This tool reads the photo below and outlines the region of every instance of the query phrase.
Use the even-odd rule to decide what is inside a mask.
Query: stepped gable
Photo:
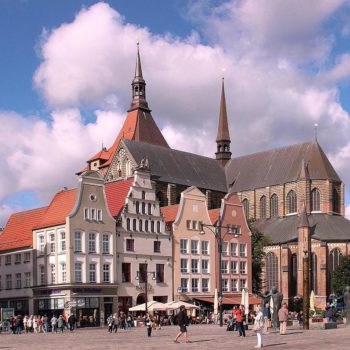
[[[105,191],[109,210],[112,216],[115,217],[119,216],[125,204],[125,200],[129,192],[134,180],[134,176],[126,180],[122,181],[109,182],[105,184]]]
[[[47,211],[48,207],[39,208],[15,213],[10,216],[4,230],[0,236],[0,251],[31,247],[33,243],[33,238],[32,231],[35,226],[40,222]]]
[[[319,213],[315,214],[312,214],[307,217],[310,228],[311,238],[324,241],[350,241],[350,220],[348,220],[342,216],[325,214],[323,213]],[[295,241],[298,239],[298,226],[300,226],[300,217],[296,215],[282,217],[276,217],[268,219],[257,220],[254,224],[255,227],[271,239],[271,244],[285,243]]]
[[[151,169],[152,179],[160,182],[176,184],[188,186],[195,186],[199,188],[213,190],[226,193],[227,192],[224,168],[219,165],[215,159],[210,158],[186,152],[163,147],[146,143],[124,140],[124,144],[138,165],[143,158],[147,157]]]
[[[285,183],[298,181],[300,173],[300,164],[304,161],[308,171],[308,175],[311,180],[316,179],[322,180],[323,179],[340,182],[341,180],[317,141],[312,141],[252,154],[232,159],[228,163],[225,168],[227,182],[230,192],[237,192],[256,189],[276,185],[281,185]]]
[[[76,201],[77,193],[77,188],[71,189],[63,190],[55,194],[55,195],[47,209],[47,210],[41,221],[33,228],[35,229],[44,228],[53,226],[62,225],[66,223],[66,217],[70,214],[74,207]]]

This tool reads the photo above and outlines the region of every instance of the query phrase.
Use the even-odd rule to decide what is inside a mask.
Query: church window
[[[292,190],[288,192],[287,197],[287,214],[297,213],[297,196],[295,191],[293,190]]]
[[[266,218],[266,197],[264,196],[263,195],[260,199],[260,217],[261,219]]]
[[[333,291],[333,287],[332,278],[334,270],[337,268],[340,262],[341,253],[339,248],[334,248],[329,254],[328,264],[329,282],[329,292],[332,293]]]
[[[248,219],[249,217],[249,201],[246,199],[245,198],[242,202],[246,218]]]
[[[320,191],[316,188],[314,188],[311,192],[311,211],[320,211]]]
[[[311,256],[311,291],[314,291],[315,294],[317,294],[317,255],[314,253],[312,253]]]
[[[271,252],[270,252],[266,254],[266,276],[267,288],[269,291],[274,287],[278,288],[278,259],[275,253]]]
[[[338,213],[340,212],[340,201],[339,194],[338,190],[334,188],[333,191],[333,201],[332,199],[333,205],[333,212]]]
[[[271,197],[270,201],[270,205],[271,217],[277,217],[278,215],[278,198],[276,194],[273,194]]]
[[[296,254],[292,254],[291,257],[291,268],[290,266],[291,274],[291,296],[296,296],[297,294],[297,281],[298,271],[297,260],[297,256]]]
[[[126,166],[126,176],[130,176],[131,174],[131,164],[130,160],[126,159],[125,168]]]

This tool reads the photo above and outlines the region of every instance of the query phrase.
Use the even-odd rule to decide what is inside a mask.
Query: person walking
[[[54,314],[53,317],[51,319],[52,333],[57,333],[57,323],[58,321],[56,317],[55,316]]]
[[[32,333],[33,329],[33,315],[32,315],[28,318],[27,323],[27,327],[29,332]]]
[[[118,315],[115,313],[113,316],[113,332],[116,333],[117,333],[118,328],[118,324],[119,320]]]
[[[236,319],[236,323],[239,333],[240,338],[241,336],[245,337],[246,336],[244,327],[243,323],[244,309],[243,305],[241,305],[240,308],[235,310]]]
[[[60,332],[63,333],[64,331],[64,327],[65,325],[64,320],[62,316],[63,315],[60,315],[57,321],[57,328],[62,331]]]
[[[180,332],[179,332],[174,340],[175,343],[179,343],[178,339],[183,335],[186,343],[188,343],[190,342],[188,338],[187,329],[188,324],[189,326],[189,321],[184,304],[180,306],[180,311],[177,318],[178,320],[178,324],[180,328]]]
[[[285,303],[283,303],[281,308],[279,309],[278,313],[278,317],[280,324],[280,335],[282,335],[286,334],[287,323],[288,317],[288,311],[287,304]]]
[[[26,314],[23,320],[23,324],[25,333],[28,333],[28,328],[27,324],[28,320],[28,316]]]
[[[107,319],[108,333],[110,333],[110,335],[113,331],[114,324],[114,320],[112,315],[110,315]]]
[[[44,333],[47,333],[48,331],[48,318],[46,314],[42,317],[43,325],[43,329]]]
[[[262,311],[264,319],[264,334],[268,334],[268,329],[271,318],[270,307],[270,306],[267,302],[262,309]]]
[[[38,327],[39,333],[42,333],[43,331],[43,316],[38,316]]]
[[[148,338],[149,337],[151,337],[152,331],[152,321],[148,313],[145,316],[145,324],[147,331]]]
[[[257,313],[255,317],[254,322],[253,329],[255,333],[256,331],[257,337],[257,344],[255,347],[255,348],[259,348],[263,347],[263,343],[264,323],[264,316],[262,312],[261,307],[259,304],[257,308]]]
[[[69,329],[72,333],[73,329],[74,331],[76,319],[74,315],[75,314],[70,314],[69,318],[68,316],[68,321]]]

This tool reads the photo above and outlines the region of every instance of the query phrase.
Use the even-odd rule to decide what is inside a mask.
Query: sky
[[[110,147],[118,133],[131,102],[131,82],[134,72],[137,41],[140,45],[143,73],[147,85],[147,99],[154,118],[171,147],[212,157],[216,148],[215,142],[222,79],[224,75],[233,156],[241,155],[312,140],[317,123],[317,139],[346,185],[346,213],[350,218],[350,0],[172,0],[119,0],[102,2],[74,0],[0,0],[0,226],[5,224],[9,216],[13,212],[47,205],[54,194],[63,188],[76,186],[77,180],[75,173],[83,168],[89,158],[104,146]]]

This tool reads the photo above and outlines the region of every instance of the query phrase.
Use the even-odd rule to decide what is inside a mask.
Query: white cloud
[[[345,209],[345,217],[350,220],[350,205],[347,205]]]

